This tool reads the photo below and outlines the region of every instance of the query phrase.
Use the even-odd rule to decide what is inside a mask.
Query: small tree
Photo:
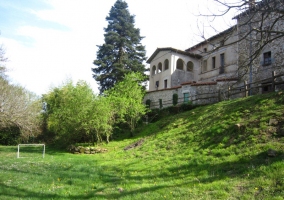
[[[90,120],[87,124],[87,126],[91,128],[88,130],[94,130],[96,138],[98,142],[101,142],[103,137],[105,137],[107,142],[109,142],[109,138],[112,134],[113,128],[113,126],[115,122],[114,113],[115,113],[111,104],[108,98],[101,96],[100,96],[96,98],[92,104],[91,115]],[[92,136],[92,142],[94,142],[94,138]]]
[[[129,126],[131,132],[131,136],[133,136],[136,125],[138,121],[147,111],[146,105],[144,105],[142,101],[144,96],[145,92],[144,88],[140,85],[143,80],[143,76],[141,74],[132,72],[126,75],[123,81],[119,82],[112,88],[106,92],[107,97],[109,98],[111,103],[114,107],[116,112],[116,115],[119,121],[125,123]]]

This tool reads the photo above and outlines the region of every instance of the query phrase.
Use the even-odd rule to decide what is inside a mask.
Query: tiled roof
[[[221,82],[232,81],[238,81],[239,79],[235,77],[230,77],[232,78],[220,78],[216,79],[217,82]]]
[[[216,82],[198,82],[200,83],[195,83],[190,86],[196,86],[209,85],[215,85],[218,83]]]
[[[156,50],[146,62],[149,64],[150,64],[150,63],[157,55],[160,51],[169,51],[174,52],[185,55],[195,58],[200,59],[202,56],[198,54],[191,53],[181,50],[176,49],[171,47],[168,47],[164,48],[157,48]]]
[[[181,85],[190,85],[196,83],[196,81],[191,81],[187,82],[181,83]]]
[[[209,42],[217,38],[230,33],[236,28],[238,27],[235,25],[223,31],[218,34],[215,35],[199,43],[185,50],[186,52],[191,51],[198,47],[208,43]]]
[[[171,90],[177,89],[183,87],[181,86],[174,86],[176,87],[169,88],[165,88],[157,90],[149,91],[146,92],[148,93],[160,91]]]

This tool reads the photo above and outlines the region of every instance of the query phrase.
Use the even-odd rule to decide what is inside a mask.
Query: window
[[[161,61],[158,65],[158,73],[161,73],[162,71],[162,65]]]
[[[212,69],[215,69],[216,67],[216,57],[212,57]]]
[[[164,70],[168,70],[169,68],[169,60],[167,58],[164,62]]]
[[[164,88],[167,88],[167,80],[168,79],[164,80]]]
[[[155,75],[156,73],[156,66],[154,65],[152,69],[152,75]]]
[[[194,66],[193,62],[189,61],[187,64],[187,71],[193,72],[193,68]]]
[[[219,73],[221,74],[225,72],[225,54],[223,53],[224,54],[220,54],[220,72]]]
[[[189,93],[184,93],[184,103],[190,102],[189,101]]]
[[[176,68],[180,70],[183,70],[183,60],[182,59],[178,59],[176,65],[177,65]]]
[[[155,87],[158,88],[159,86],[159,81],[156,81]]]
[[[270,65],[272,63],[271,52],[271,51],[264,53],[263,56],[263,65]]]
[[[207,60],[203,60],[202,68],[203,66],[202,70],[203,72],[207,71]]]

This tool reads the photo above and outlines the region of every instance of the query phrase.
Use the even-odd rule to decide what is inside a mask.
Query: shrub
[[[163,108],[162,99],[159,99],[159,108],[162,109]]]
[[[173,94],[173,104],[174,106],[177,105],[178,101],[178,94]]]
[[[180,110],[183,111],[187,111],[193,109],[194,107],[191,101],[189,101],[185,103],[184,102],[181,106],[180,104]]]
[[[3,145],[17,145],[15,144],[19,143],[20,138],[21,134],[20,129],[17,127],[11,127],[7,128],[4,128],[0,130],[0,144]]]
[[[147,99],[146,102],[147,107],[150,108],[151,104],[151,100],[149,99]]]

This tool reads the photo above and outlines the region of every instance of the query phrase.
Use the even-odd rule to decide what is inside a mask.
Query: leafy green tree
[[[145,47],[141,44],[141,40],[144,38],[140,36],[140,30],[134,27],[135,20],[134,19],[134,15],[130,15],[127,3],[121,0],[117,0],[110,10],[109,16],[106,17],[108,24],[107,28],[103,29],[105,30],[104,38],[105,36],[105,43],[100,46],[98,45],[97,59],[93,62],[96,68],[92,68],[93,73],[94,72],[93,76],[100,85],[100,92],[102,93],[106,90],[114,86],[118,81],[122,81],[125,74],[131,72],[139,72],[143,77],[143,81],[147,80],[147,76],[143,74],[147,70],[142,62],[146,60],[145,53]]]
[[[63,86],[55,88],[43,97],[43,101],[47,103],[47,111],[44,115],[46,120],[47,127],[47,131],[52,132],[55,134],[57,142],[64,142],[60,145],[65,146],[79,142],[93,142],[97,141],[101,142],[104,137],[109,142],[109,137],[112,133],[112,126],[113,122],[112,113],[113,113],[112,108],[108,103],[106,97],[100,97],[95,95],[89,85],[83,81],[79,81],[75,86],[72,81],[68,80]]]
[[[63,146],[78,142],[87,138],[89,133],[90,133],[91,127],[86,126],[90,119],[90,112],[92,104],[94,97],[93,92],[88,84],[80,80],[74,87],[72,80],[68,80],[63,86],[55,88],[49,93],[43,96],[43,101],[47,103],[47,129],[52,132],[54,132],[60,142],[64,140]]]
[[[98,142],[101,142],[103,137],[105,137],[106,141],[109,142],[109,138],[112,134],[113,128],[115,121],[114,115],[115,113],[111,104],[110,103],[108,98],[102,96],[98,96],[92,105],[92,112],[91,119],[88,124],[87,126],[90,126],[94,130],[96,138]],[[92,136],[92,142],[94,142],[94,138]]]
[[[119,82],[112,88],[105,93],[114,107],[115,108],[117,120],[120,122],[125,123],[129,126],[131,132],[131,136],[133,136],[136,125],[139,120],[142,116],[146,114],[147,110],[146,106],[142,101],[145,94],[145,91],[141,83],[143,81],[143,77],[141,74],[132,72],[133,73],[126,74],[124,80]]]

